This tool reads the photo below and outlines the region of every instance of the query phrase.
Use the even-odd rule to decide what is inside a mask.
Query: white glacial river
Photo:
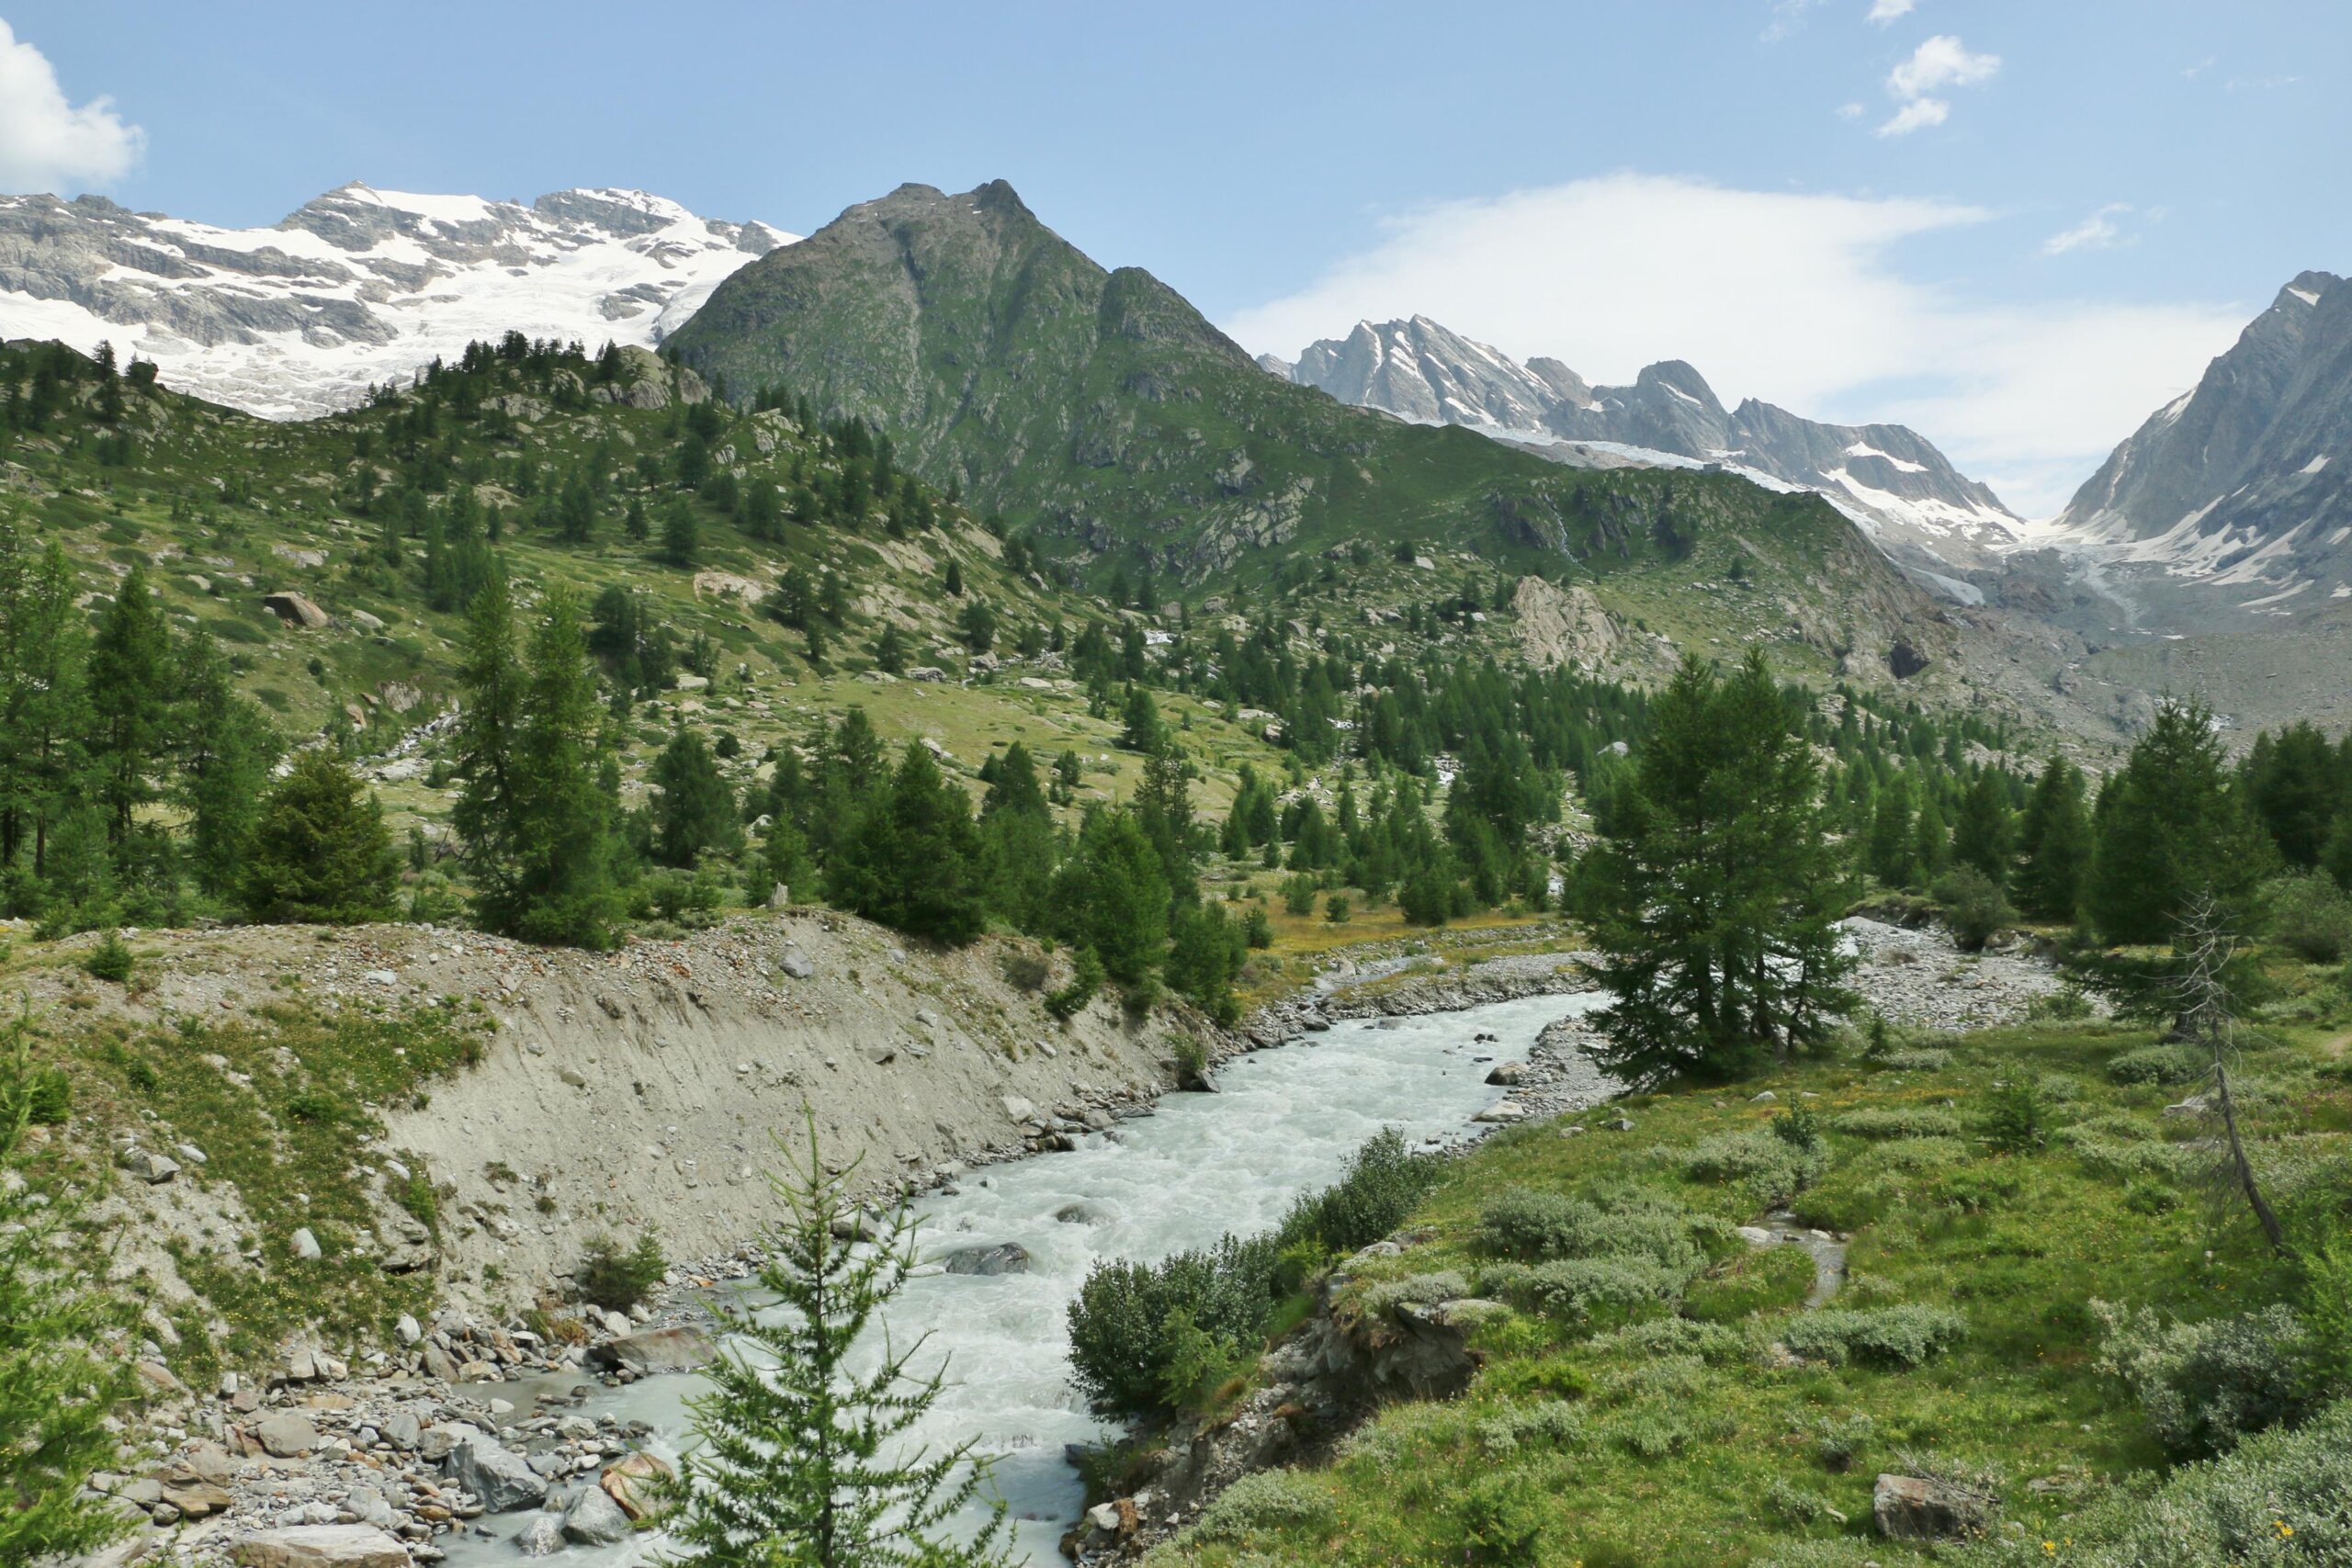
[[[1151,1115],[1121,1122],[1114,1134],[1088,1135],[1081,1148],[982,1168],[965,1179],[957,1195],[930,1194],[918,1201],[920,1250],[926,1258],[967,1247],[1017,1243],[1032,1256],[1027,1273],[993,1277],[928,1274],[909,1280],[888,1312],[888,1330],[897,1341],[930,1335],[919,1370],[946,1357],[948,1385],[915,1436],[933,1449],[970,1439],[993,1459],[993,1484],[1009,1505],[1021,1552],[1032,1564],[1059,1563],[1058,1540],[1081,1511],[1082,1483],[1065,1458],[1065,1445],[1111,1438],[1119,1428],[1091,1415],[1070,1380],[1065,1313],[1099,1259],[1149,1259],[1274,1226],[1297,1197],[1331,1183],[1351,1153],[1384,1127],[1397,1126],[1414,1145],[1467,1138],[1475,1114],[1505,1094],[1483,1082],[1491,1060],[1523,1060],[1545,1025],[1601,1005],[1599,994],[1541,997],[1401,1020],[1344,1021],[1299,1043],[1238,1056],[1217,1070],[1218,1094],[1170,1094]],[[660,1376],[595,1393],[577,1413],[648,1421],[657,1431],[647,1446],[668,1456],[689,1439],[685,1403],[701,1383],[693,1376]],[[520,1562],[510,1538],[532,1516],[519,1512],[475,1521],[491,1530],[440,1538],[453,1568]],[[656,1534],[608,1548],[572,1548],[547,1561],[582,1568],[618,1568],[659,1560],[664,1541]],[[552,1376],[496,1389],[527,1419],[534,1393],[579,1381]],[[1091,1223],[1057,1220],[1072,1204],[1083,1204]]]

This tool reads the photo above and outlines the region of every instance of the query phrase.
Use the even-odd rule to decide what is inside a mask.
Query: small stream
[[[1524,1060],[1545,1025],[1601,1005],[1599,994],[1533,998],[1417,1018],[1342,1022],[1299,1043],[1237,1057],[1217,1071],[1219,1094],[1173,1094],[1110,1134],[1090,1135],[1080,1149],[986,1168],[967,1179],[957,1194],[933,1193],[917,1203],[923,1256],[1012,1241],[1032,1255],[1027,1273],[992,1277],[938,1274],[912,1278],[890,1308],[888,1329],[900,1342],[921,1333],[948,1359],[948,1386],[916,1436],[934,1449],[970,1438],[995,1461],[993,1477],[1015,1520],[1019,1550],[1032,1564],[1060,1562],[1058,1540],[1080,1512],[1083,1489],[1064,1446],[1110,1438],[1118,1428],[1093,1416],[1072,1384],[1066,1352],[1066,1309],[1098,1259],[1147,1259],[1274,1226],[1297,1197],[1331,1182],[1352,1152],[1385,1126],[1398,1126],[1413,1144],[1459,1142],[1473,1134],[1473,1116],[1505,1094],[1483,1083],[1492,1060]],[[701,1380],[673,1375],[597,1391],[580,1413],[650,1423],[655,1451],[673,1456],[685,1434],[685,1404]],[[520,1562],[510,1537],[531,1515],[483,1517],[497,1540],[471,1532],[442,1538],[452,1568]],[[605,1549],[572,1548],[550,1561],[583,1568],[617,1568],[658,1560],[662,1539],[653,1535]],[[578,1382],[552,1377],[499,1390],[526,1412],[534,1394]]]

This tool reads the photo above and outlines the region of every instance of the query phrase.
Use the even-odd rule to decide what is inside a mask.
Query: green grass
[[[2106,1027],[2016,1029],[1962,1037],[1932,1088],[1856,1064],[1812,1065],[1728,1094],[1703,1089],[1627,1100],[1634,1131],[1564,1136],[1545,1124],[1504,1132],[1464,1160],[1414,1219],[1430,1240],[1365,1268],[1351,1296],[1450,1269],[1474,1287],[1495,1262],[1479,1243],[1480,1218],[1496,1193],[1518,1188],[1623,1202],[1630,1190],[1735,1224],[1757,1218],[1755,1194],[1736,1171],[1690,1153],[1760,1131],[1773,1112],[1745,1102],[1757,1087],[1821,1113],[1829,1161],[1795,1203],[1801,1219],[1852,1232],[1847,1287],[1802,1337],[1854,1348],[1844,1359],[1792,1361],[1770,1348],[1796,1319],[1813,1269],[1803,1249],[1786,1246],[1717,1259],[1683,1292],[1679,1313],[1615,1329],[1518,1311],[1479,1330],[1486,1367],[1458,1401],[1392,1404],[1347,1439],[1328,1468],[1262,1479],[1203,1529],[1154,1554],[1154,1564],[1231,1568],[1273,1562],[1354,1564],[1741,1565],[1812,1541],[1891,1564],[1917,1555],[1870,1531],[1871,1478],[1931,1455],[1997,1468],[2010,1519],[2058,1543],[2079,1496],[2028,1488],[2035,1477],[2117,1477],[2160,1463],[2137,1406],[2094,1371],[2093,1298],[2144,1303],[2188,1319],[2233,1313],[2275,1297],[2284,1282],[2242,1213],[2214,1210],[2189,1181],[2118,1163],[2113,1147],[2187,1150],[2191,1130],[2161,1111],[2176,1090],[2109,1082],[2105,1064],[2149,1036]],[[2342,1130],[2352,1092],[2320,1045],[2289,1042],[2250,1052],[2245,1070],[2261,1084],[2265,1163],[2286,1172],[2352,1152]],[[2079,1090],[2052,1108],[2052,1146],[2032,1155],[1995,1155],[1982,1144],[1982,1122],[1997,1083],[2063,1073]],[[1907,1371],[1884,1349],[1925,1326],[1924,1361]],[[1939,1348],[1931,1331],[1948,1311],[1963,1322],[1959,1339]],[[1881,1117],[1929,1134],[1886,1137]],[[1958,1124],[1924,1126],[1931,1108]]]
[[[286,1333],[314,1327],[333,1345],[389,1342],[391,1325],[403,1312],[424,1313],[433,1298],[433,1271],[389,1274],[358,1244],[372,1243],[380,1213],[362,1168],[381,1167],[382,1154],[362,1146],[383,1130],[379,1111],[423,1103],[434,1079],[480,1059],[485,1021],[472,1007],[347,1008],[334,1013],[301,1000],[265,1002],[254,1014],[141,1029],[112,1021],[47,1018],[36,1028],[34,1057],[63,1066],[73,1085],[75,1119],[102,1130],[75,1145],[101,1158],[107,1129],[133,1127],[151,1146],[189,1142],[206,1153],[207,1163],[185,1162],[177,1180],[217,1191],[232,1185],[242,1206],[241,1230],[170,1247],[181,1276],[231,1327],[216,1340],[198,1314],[175,1313],[185,1344],[172,1358],[186,1381],[204,1380],[224,1366],[251,1368],[266,1362]],[[437,1199],[413,1160],[410,1183],[383,1182],[390,1200],[430,1226],[437,1220]],[[292,1236],[302,1226],[313,1232],[324,1256],[311,1261],[295,1257]],[[119,1175],[96,1167],[83,1174],[104,1182]]]

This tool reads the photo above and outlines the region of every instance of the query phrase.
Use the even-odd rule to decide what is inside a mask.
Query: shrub
[[[2246,1564],[2250,1568],[2319,1568],[2346,1562],[2342,1500],[2352,1494],[2352,1404],[2338,1404],[2292,1433],[2276,1432],[2251,1438],[2225,1458],[2180,1467],[2152,1495],[2128,1490],[2068,1522],[2074,1540],[2066,1560],[2091,1568],[2204,1568],[2222,1563]],[[1976,1562],[2015,1561],[1988,1545]]]
[[[1482,1215],[1479,1233],[1482,1245],[1492,1253],[1521,1261],[1608,1258],[1645,1260],[1689,1275],[1705,1263],[1687,1213],[1653,1194],[1629,1192],[1606,1204],[1550,1191],[1513,1187],[1490,1201]]]
[[[2330,875],[2315,873],[2305,873],[2275,878],[2262,888],[2262,912],[2271,938],[2309,964],[2337,964],[2352,950],[2352,900]]]
[[[1888,1051],[1880,1060],[1881,1065],[1890,1070],[1917,1073],[1932,1073],[1944,1071],[1950,1067],[1952,1059],[1951,1051],[1942,1048],[1922,1046]]]
[[[1839,1133],[1868,1139],[1958,1138],[1962,1131],[1959,1117],[1949,1110],[1923,1106],[1862,1108],[1839,1114],[1831,1121],[1832,1127]]]
[[[1780,1207],[1821,1177],[1830,1164],[1827,1151],[1817,1145],[1804,1147],[1777,1134],[1768,1126],[1706,1138],[1679,1156],[1681,1173],[1690,1179],[1743,1186],[1760,1207]]]
[[[1532,1265],[1507,1263],[1490,1266],[1479,1276],[1482,1290],[1525,1310],[1578,1326],[1614,1326],[1662,1313],[1679,1296],[1690,1273],[1639,1258],[1565,1258]]]
[[[1045,1002],[1048,1012],[1057,1020],[1066,1021],[1088,1006],[1099,992],[1106,978],[1103,965],[1091,948],[1081,948],[1075,958],[1073,977],[1069,984],[1048,994]]]
[[[2071,985],[2037,997],[2029,1005],[2027,1017],[2036,1021],[2077,1021],[2091,1017],[2093,1007],[2090,998],[2078,987]]]
[[[1001,963],[1001,972],[1007,983],[1022,992],[1034,994],[1043,989],[1050,975],[1050,964],[1042,953],[1030,951],[1016,951],[1006,954]]]
[[[1965,952],[1980,952],[1994,935],[2017,917],[1998,885],[1973,867],[1960,867],[1938,881],[1933,891],[1943,910],[1957,944]]]
[[[1811,1490],[1798,1486],[1783,1478],[1775,1477],[1767,1484],[1765,1499],[1768,1509],[1787,1521],[1799,1525],[1809,1525],[1829,1517],[1834,1511],[1828,1501]]]
[[[1913,1303],[1887,1307],[1825,1310],[1795,1317],[1784,1325],[1781,1341],[1798,1357],[1842,1365],[1850,1362],[1908,1370],[1923,1364],[1957,1342],[1966,1331],[1966,1323],[1956,1312]]]
[[[85,956],[82,964],[84,971],[94,978],[120,984],[128,982],[134,966],[133,953],[117,931],[108,931],[101,942]]]
[[[1457,1515],[1465,1538],[1461,1562],[1482,1568],[1533,1568],[1539,1561],[1544,1521],[1548,1497],[1532,1479],[1521,1473],[1508,1472],[1487,1474],[1465,1489]]]
[[[1327,897],[1325,908],[1327,921],[1333,924],[1345,924],[1351,919],[1349,899],[1342,894],[1333,893]]]
[[[1379,1240],[1400,1226],[1438,1179],[1442,1168],[1435,1158],[1412,1152],[1398,1129],[1385,1128],[1354,1153],[1341,1179],[1319,1193],[1298,1199],[1276,1233],[1283,1245],[1310,1240],[1327,1253],[1351,1253]]]
[[[664,1276],[668,1265],[650,1229],[626,1251],[610,1235],[593,1238],[586,1246],[574,1275],[575,1289],[579,1299],[609,1311],[626,1312],[643,1301]]]
[[[2098,1369],[2122,1381],[2141,1404],[2154,1438],[2176,1457],[2200,1457],[2227,1451],[2247,1435],[2300,1418],[2312,1403],[2303,1368],[2309,1345],[2305,1328],[2291,1308],[2278,1303],[2257,1312],[2199,1323],[2167,1322],[2153,1311],[2093,1301],[2090,1307],[2103,1327]]]
[[[1984,1142],[1994,1149],[2007,1153],[2027,1153],[2040,1150],[2047,1142],[2046,1110],[2037,1084],[2021,1079],[2006,1083],[1994,1091],[1984,1120]]]
[[[1329,1491],[1312,1479],[1289,1469],[1251,1472],[1239,1476],[1210,1503],[1185,1536],[1196,1542],[1238,1542],[1257,1532],[1288,1528],[1310,1529],[1329,1513]]]
[[[2177,1043],[2149,1045],[2120,1053],[2109,1060],[2106,1072],[2110,1081],[2119,1085],[2153,1085],[2174,1086],[2197,1080],[2211,1068],[2211,1056],[2193,1046]]]
[[[1493,1457],[1503,1457],[1523,1447],[1541,1447],[1569,1450],[1582,1448],[1589,1438],[1584,1416],[1579,1406],[1564,1399],[1548,1399],[1510,1406],[1476,1425],[1474,1432],[1483,1450]]]

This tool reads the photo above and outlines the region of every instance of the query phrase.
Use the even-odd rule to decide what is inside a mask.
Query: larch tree
[[[913,1445],[908,1436],[943,1392],[946,1369],[913,1371],[926,1339],[886,1344],[869,1371],[853,1368],[853,1346],[872,1330],[917,1263],[915,1221],[902,1203],[876,1241],[863,1243],[853,1190],[860,1162],[831,1172],[820,1156],[813,1112],[808,1114],[806,1153],[796,1156],[779,1142],[787,1174],[768,1179],[786,1217],[769,1231],[759,1282],[773,1300],[756,1309],[728,1308],[728,1348],[704,1373],[710,1387],[689,1403],[694,1437],[666,1493],[675,1507],[664,1522],[684,1568],[1008,1568],[1014,1562],[1002,1501],[984,1502],[988,1471],[970,1440],[936,1452]],[[986,1510],[968,1540],[955,1539],[960,1515]]]
[[[1753,655],[1728,677],[1689,659],[1652,708],[1652,728],[1612,830],[1585,857],[1579,881],[1602,987],[1613,999],[1600,1019],[1611,1039],[1601,1066],[1633,1083],[1735,1076],[1815,1043],[1855,1000],[1839,983],[1851,965],[1834,926],[1843,894],[1841,869],[1827,840],[1818,764],[1760,657]]]

